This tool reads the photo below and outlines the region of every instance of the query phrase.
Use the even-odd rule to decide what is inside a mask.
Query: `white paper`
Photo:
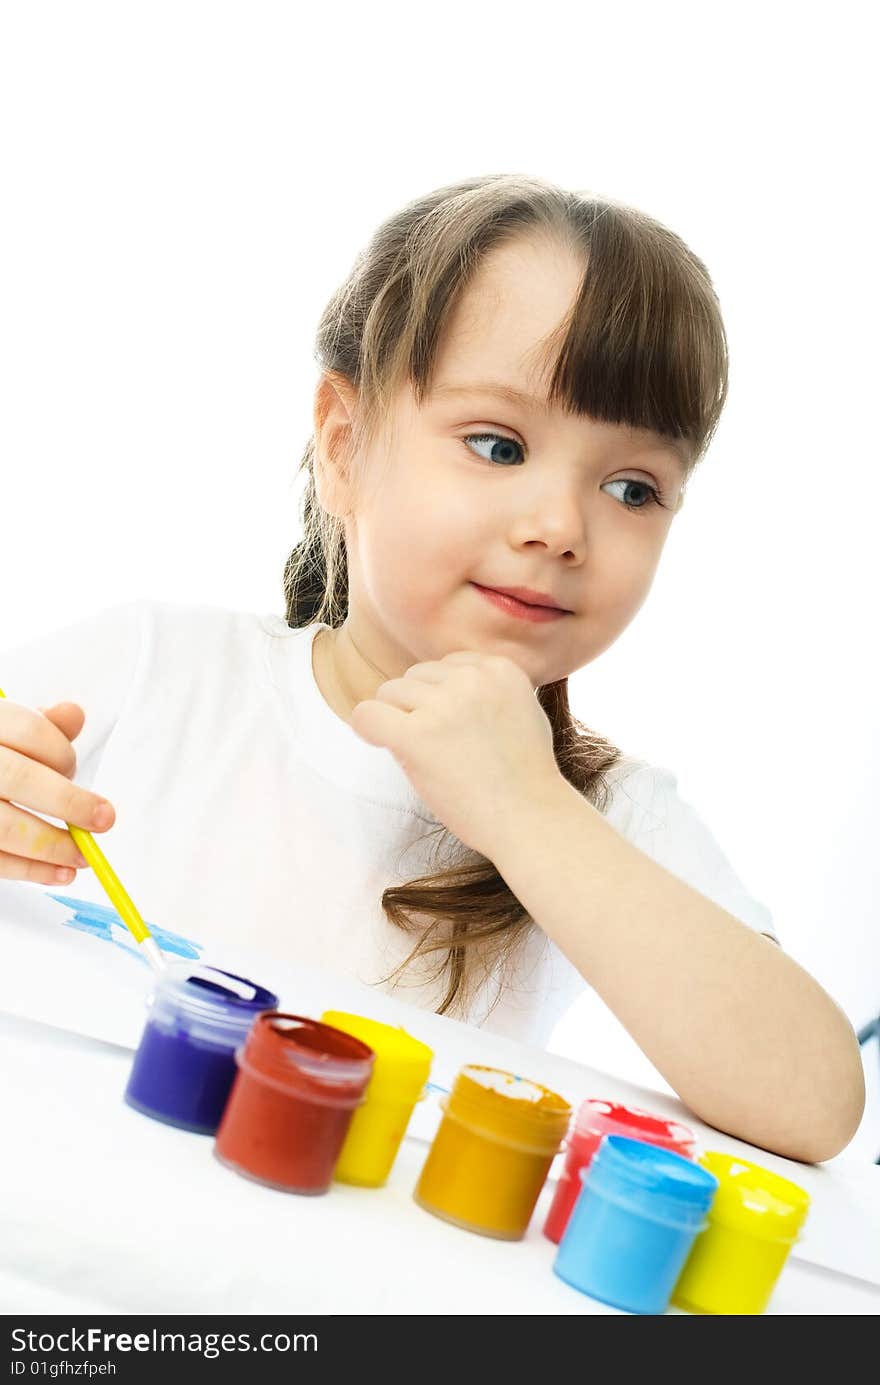
[[[434,1088],[416,1107],[407,1132],[411,1140],[430,1141],[441,1118],[440,1098],[463,1064],[477,1062],[541,1082],[576,1106],[586,1097],[610,1098],[686,1124],[696,1133],[699,1148],[736,1154],[791,1179],[810,1193],[813,1203],[800,1241],[792,1257],[878,1284],[880,1280],[880,1189],[876,1168],[859,1164],[843,1155],[821,1166],[802,1165],[761,1150],[704,1125],[674,1097],[643,1088],[546,1050],[536,1049],[414,1006],[343,975],[302,966],[244,948],[221,946],[205,949],[198,961],[232,972],[275,992],[282,1010],[318,1019],[326,1009],[346,1010],[403,1027],[435,1052],[430,1078]],[[48,897],[40,887],[0,881],[0,935],[3,963],[0,969],[0,1011],[134,1050],[139,1043],[154,975],[143,960],[118,944],[99,941],[68,926],[73,911]],[[549,1180],[557,1174],[562,1156],[557,1156]]]
[[[523,1243],[508,1243],[462,1231],[418,1208],[411,1196],[425,1159],[425,1147],[407,1137],[384,1188],[368,1189],[334,1183],[324,1197],[302,1197],[267,1188],[225,1169],[213,1157],[211,1139],[152,1121],[122,1103],[130,1060],[124,1050],[20,1020],[0,1019],[0,1104],[15,1115],[4,1147],[4,1177],[0,1182],[0,1312],[126,1313],[581,1314],[611,1314],[615,1311],[575,1291],[551,1273],[556,1247],[540,1234],[553,1189],[543,1189]],[[790,1261],[771,1300],[771,1314],[878,1313],[880,1291],[870,1285]],[[838,1226],[841,1243],[871,1231],[864,1221],[867,1198],[857,1199],[858,1222]]]

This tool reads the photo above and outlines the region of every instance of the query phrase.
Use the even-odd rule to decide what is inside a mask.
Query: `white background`
[[[639,5],[337,4],[325,10],[269,3],[46,4],[0,9],[0,276],[0,649],[44,633],[118,600],[139,596],[282,612],[281,568],[299,533],[296,467],[311,430],[317,316],[378,223],[405,202],[437,185],[481,173],[522,172],[638,206],[676,230],[707,264],[720,297],[732,353],[730,399],[717,436],[675,523],[650,597],[619,643],[570,681],[575,713],[628,750],[672,768],[751,891],[771,908],[783,945],[839,1000],[857,1027],[880,1009],[875,781],[880,763],[874,660],[877,579],[875,422],[877,286],[873,174],[877,110],[865,5]],[[646,1062],[622,1032],[589,1032],[575,1011],[556,1034],[563,1051],[644,1078]],[[875,1050],[866,1054],[871,1112],[851,1149],[872,1158],[880,1149],[880,1072]]]

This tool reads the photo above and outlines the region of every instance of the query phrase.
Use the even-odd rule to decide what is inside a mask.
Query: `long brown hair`
[[[356,444],[373,437],[384,421],[398,388],[409,379],[419,406],[429,389],[439,340],[450,311],[490,250],[534,230],[550,231],[584,258],[585,271],[554,366],[549,397],[567,409],[599,421],[646,428],[678,443],[690,477],[715,432],[727,395],[728,363],[726,334],[708,270],[678,236],[637,209],[559,188],[529,175],[490,175],[462,180],[415,199],[381,224],[323,311],[316,338],[316,357],[322,370],[344,376],[358,391],[354,432]],[[419,937],[394,978],[419,956],[441,954],[432,979],[445,978],[446,991],[437,1013],[464,1008],[469,993],[499,963],[510,965],[534,924],[491,861],[468,849],[443,861],[433,873],[383,891],[382,906],[390,922]],[[314,489],[314,436],[307,445],[298,470],[309,473],[300,509],[304,535],[287,559],[283,580],[288,626],[299,628],[321,621],[338,628],[348,614],[348,573],[343,523],[323,510]],[[608,771],[621,759],[621,751],[573,717],[566,678],[539,688],[536,695],[552,726],[555,755],[561,774],[603,813],[609,803]]]

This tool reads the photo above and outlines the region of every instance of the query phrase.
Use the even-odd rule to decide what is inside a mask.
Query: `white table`
[[[616,1311],[577,1292],[551,1273],[556,1249],[540,1232],[554,1186],[546,1185],[524,1241],[508,1244],[457,1229],[420,1209],[411,1197],[439,1111],[434,1099],[418,1108],[387,1185],[376,1191],[335,1184],[325,1196],[306,1197],[276,1192],[234,1174],[212,1158],[213,1141],[147,1119],[123,1104],[122,1095],[131,1061],[131,1050],[20,1018],[0,1015],[0,1090],[5,1123],[0,1156],[0,1311],[45,1313],[603,1314]],[[331,1005],[404,1025],[436,1050],[432,1078],[447,1085],[462,1062],[488,1062],[543,1082],[576,1105],[585,1096],[611,1097],[682,1120],[696,1131],[701,1147],[737,1152],[791,1178],[810,1192],[813,1202],[804,1237],[787,1264],[767,1312],[774,1314],[877,1314],[880,1310],[880,1169],[841,1157],[821,1166],[801,1165],[769,1155],[703,1126],[674,1098],[639,1088],[545,1050],[532,1049],[414,1008],[346,980],[298,971],[295,981],[281,989],[282,1008],[316,1016]]]

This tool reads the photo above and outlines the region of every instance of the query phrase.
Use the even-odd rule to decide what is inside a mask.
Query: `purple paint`
[[[235,1051],[244,1041],[257,1014],[278,1008],[278,998],[268,990],[235,975],[212,968],[180,964],[159,980],[150,1002],[151,1010],[134,1060],[124,1097],[127,1104],[151,1118],[198,1133],[214,1134],[220,1122],[236,1074]],[[246,994],[238,994],[235,987],[244,988]]]

